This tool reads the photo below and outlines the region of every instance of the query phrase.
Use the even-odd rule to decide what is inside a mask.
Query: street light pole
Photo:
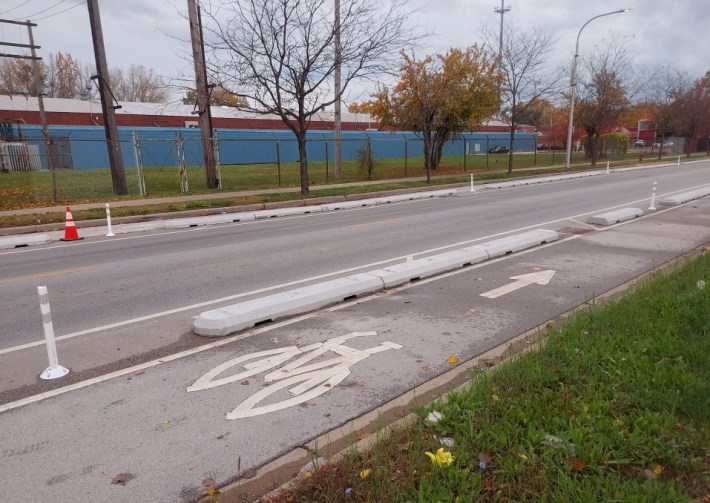
[[[579,42],[581,34],[585,27],[592,21],[601,17],[607,16],[615,14],[629,12],[634,9],[626,8],[601,14],[593,17],[586,21],[579,31],[577,36],[570,81],[570,107],[568,123],[565,169],[569,169],[571,160],[571,150],[573,131],[574,106],[575,100],[577,82],[576,77],[576,68],[579,55]]]

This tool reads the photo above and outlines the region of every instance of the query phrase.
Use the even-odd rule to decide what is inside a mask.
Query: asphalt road
[[[152,232],[109,239],[91,238],[81,241],[0,253],[0,350],[42,339],[36,286],[47,285],[57,335],[74,333],[236,295],[246,295],[266,289],[277,289],[284,285],[397,260],[404,257],[548,222],[557,222],[620,205],[647,206],[653,180],[658,183],[658,197],[710,182],[709,162],[637,171],[533,186],[467,193],[464,189],[459,196],[404,203],[171,232]]]
[[[256,469],[258,479],[265,463],[289,455],[273,482],[283,482],[329,443],[348,434],[357,439],[365,424],[380,425],[392,410],[392,401],[408,395],[422,398],[422,387],[459,369],[459,377],[468,377],[465,363],[510,339],[710,241],[710,198],[650,213],[626,223],[595,230],[575,216],[587,204],[599,209],[624,203],[647,208],[648,195],[634,193],[637,183],[649,188],[651,179],[658,179],[660,187],[682,177],[679,170],[667,174],[663,170],[618,177],[619,196],[607,194],[617,185],[590,180],[471,194],[452,198],[335,215],[348,230],[334,228],[344,236],[374,234],[384,241],[367,245],[370,252],[387,247],[389,235],[398,225],[387,224],[417,214],[432,227],[449,227],[448,218],[469,231],[447,231],[448,242],[432,243],[422,222],[411,222],[404,246],[391,254],[403,254],[409,245],[421,250],[500,234],[510,225],[559,229],[560,241],[295,318],[270,324],[179,354],[162,357],[112,374],[58,388],[54,392],[0,405],[0,430],[4,435],[0,458],[0,492],[7,500],[62,501],[193,501],[206,491],[202,481],[212,477],[220,487]],[[63,341],[59,346],[75,375],[80,356],[97,359],[131,337],[136,340],[169,337],[173,324],[166,318],[126,326],[124,334],[94,334]],[[553,270],[554,275],[548,285],[531,285],[491,299],[490,292],[509,284],[516,275]],[[703,183],[704,170],[692,168],[688,180],[677,182],[683,189]],[[4,354],[17,366],[25,351]],[[187,327],[196,308],[179,314]],[[361,246],[354,238],[336,249]],[[488,220],[500,212],[502,228]],[[212,233],[225,233],[230,228],[203,232],[219,241]],[[121,473],[124,484],[111,484],[113,478]],[[585,202],[589,193],[602,201]],[[458,357],[458,364],[448,363],[449,355]],[[564,194],[576,191],[578,202]],[[322,237],[320,230],[301,230]],[[355,230],[362,224],[370,233]],[[312,218],[286,220],[286,224]],[[2,370],[10,360],[0,360]]]

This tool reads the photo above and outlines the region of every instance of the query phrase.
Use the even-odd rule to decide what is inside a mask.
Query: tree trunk
[[[507,172],[508,176],[511,176],[513,171],[513,148],[515,136],[515,123],[511,123],[511,128],[509,145],[508,162],[508,170]]]
[[[598,153],[597,145],[598,139],[596,132],[592,133],[588,132],[587,137],[587,141],[589,150],[589,154],[591,163],[591,166],[596,166],[597,163]]]
[[[425,131],[423,135],[423,143],[425,166],[427,181],[427,183],[431,183],[431,161],[432,143],[432,139],[429,131]]]
[[[309,194],[308,166],[307,161],[306,138],[306,133],[303,129],[295,133],[297,138],[299,155],[300,175],[301,194],[305,196]]]

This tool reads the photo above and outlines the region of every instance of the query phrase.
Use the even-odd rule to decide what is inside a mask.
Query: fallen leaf
[[[576,457],[577,456],[572,456],[570,459],[570,465],[572,469],[577,470],[583,470],[586,466],[586,462],[580,458]]]
[[[224,437],[224,435],[220,435],[215,438],[219,439],[223,439]]]
[[[428,372],[430,371],[430,367],[426,365],[425,365],[421,367],[422,372]]]
[[[492,491],[494,488],[493,481],[490,479],[484,479],[484,490],[487,491]]]
[[[168,419],[164,420],[161,423],[162,426],[166,427],[170,424],[170,420]]]
[[[119,484],[124,485],[129,479],[130,481],[131,475],[128,473],[119,473],[111,480],[111,484],[115,484],[113,485]]]
[[[216,484],[215,479],[211,478],[207,478],[202,480],[202,485],[207,487],[212,486],[213,486]]]
[[[248,385],[251,383],[247,380],[243,380],[245,381],[241,381],[240,384],[243,385]]]
[[[521,453],[517,453],[517,456],[521,459],[526,461],[528,458],[525,454]]]
[[[448,363],[453,364],[457,363],[459,361],[458,357],[454,356],[450,356],[447,360]]]
[[[219,490],[216,488],[211,487],[206,491],[205,495],[210,496],[214,496],[220,494]]]
[[[358,438],[359,440],[363,440],[371,436],[371,433],[361,431],[359,432],[358,433]]]

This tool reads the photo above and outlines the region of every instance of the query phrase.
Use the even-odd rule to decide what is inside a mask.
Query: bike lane
[[[486,351],[680,255],[710,241],[710,200],[706,199],[598,232],[585,225],[561,229],[559,242],[354,301],[291,320],[260,327],[184,357],[134,369],[112,379],[0,413],[2,442],[0,492],[6,500],[60,501],[193,501],[205,493],[204,479],[212,479],[221,487],[323,434],[336,436],[356,432],[350,422]],[[517,276],[553,270],[549,284],[511,287]]]

